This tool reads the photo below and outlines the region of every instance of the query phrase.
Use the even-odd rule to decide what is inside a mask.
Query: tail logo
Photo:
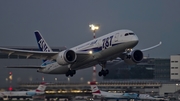
[[[44,85],[39,85],[37,89],[35,90],[38,92],[43,92],[46,88],[46,86]]]
[[[41,90],[45,88],[44,86],[40,86],[40,88]]]
[[[38,41],[40,42],[38,42],[42,50],[42,51],[46,52],[50,52],[50,50],[49,50],[47,45],[46,44],[42,38],[41,40]]]
[[[91,85],[92,92],[95,92],[99,90],[97,86],[95,85]]]

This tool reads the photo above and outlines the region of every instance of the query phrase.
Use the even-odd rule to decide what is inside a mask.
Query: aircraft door
[[[101,41],[102,40],[98,39],[96,44],[99,49],[101,46]]]
[[[116,33],[114,37],[114,43],[118,42],[119,38],[119,33]]]

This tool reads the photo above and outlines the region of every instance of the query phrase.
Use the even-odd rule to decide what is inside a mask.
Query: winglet
[[[153,46],[148,48],[143,49],[140,51],[145,51],[150,50],[159,46],[163,43],[160,41],[159,44]]]
[[[35,32],[36,39],[40,50],[44,52],[52,52],[52,50],[46,42],[43,37],[39,31],[35,31],[34,34]]]

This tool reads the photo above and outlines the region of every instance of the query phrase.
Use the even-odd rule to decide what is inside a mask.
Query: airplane
[[[157,98],[153,97],[148,94],[144,94],[132,93],[113,93],[99,90],[99,89],[96,82],[92,82],[88,83],[90,84],[92,92],[93,97],[100,97],[101,99],[101,100],[116,99],[118,101],[120,99],[127,99],[129,101],[132,99],[137,100],[147,100],[164,101],[164,98]]]
[[[133,31],[124,29],[122,30],[118,30],[105,35],[95,39],[89,41],[74,47],[58,52],[52,51],[52,50],[46,42],[42,36],[39,31],[35,31],[35,35],[38,43],[38,45],[41,51],[22,50],[12,49],[0,47],[0,52],[6,53],[9,55],[13,54],[15,55],[26,56],[27,58],[32,57],[42,59],[44,60],[44,63],[40,66],[33,66],[27,67],[29,66],[9,67],[10,68],[30,68],[37,69],[37,72],[49,74],[64,74],[68,77],[69,76],[73,77],[72,76],[76,74],[76,70],[88,68],[98,64],[102,67],[102,70],[97,74],[100,76],[105,76],[110,73],[108,69],[106,69],[106,65],[107,61],[110,61],[117,58],[121,58],[122,60],[128,64],[135,64],[140,63],[143,59],[143,52],[157,47],[161,45],[162,41],[158,44],[151,47],[139,50],[140,49],[132,49],[138,44],[139,40],[137,36]]]
[[[102,91],[99,90],[96,84],[96,82],[90,82],[90,84],[92,92],[93,97],[98,96],[96,97],[100,97],[104,99],[118,99],[127,98],[127,97],[122,95],[125,93],[113,93]]]
[[[6,91],[0,92],[0,96],[1,98],[6,97],[31,97],[37,95],[41,95],[45,93],[46,86],[46,82],[45,84],[44,82],[40,84],[36,90],[24,91]]]

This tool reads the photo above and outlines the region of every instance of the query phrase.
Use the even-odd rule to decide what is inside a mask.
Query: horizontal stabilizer
[[[31,69],[37,69],[44,68],[44,66],[8,66],[5,68],[18,68]]]

